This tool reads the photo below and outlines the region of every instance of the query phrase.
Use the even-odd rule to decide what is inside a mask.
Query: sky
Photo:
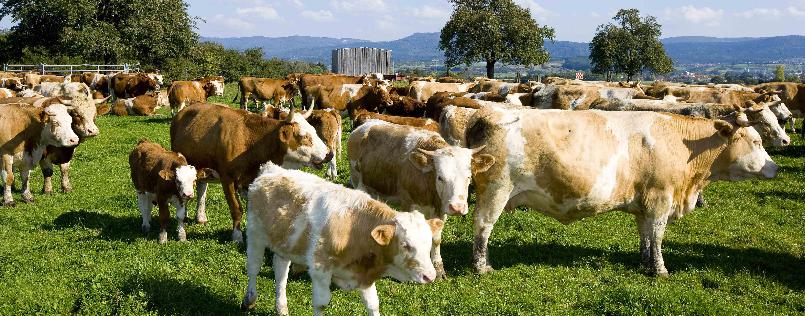
[[[364,39],[380,41],[399,39],[416,32],[438,32],[449,18],[452,8],[447,0],[215,0],[188,0],[190,14],[200,18],[197,30],[201,36],[218,37],[266,36],[273,37],[299,35]],[[583,1],[559,0],[513,0],[528,9],[539,24],[551,26],[556,30],[557,40],[590,41],[598,25],[608,23],[617,10],[623,8],[638,8],[642,13],[655,16],[663,27],[663,37],[695,35],[725,37],[752,37],[805,34],[805,0],[748,1],[744,0],[703,0],[691,1],[649,0],[587,0]],[[0,28],[8,28],[13,22],[7,18],[0,21]]]

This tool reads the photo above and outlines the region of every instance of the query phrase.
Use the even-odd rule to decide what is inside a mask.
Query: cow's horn
[[[106,98],[94,100],[95,104],[100,104],[105,102],[112,96],[107,96]]]
[[[61,104],[67,105],[69,106],[73,105],[73,100],[63,99],[59,99]]]
[[[482,144],[484,145],[481,145],[475,148],[471,149],[472,150],[472,154],[475,154],[479,152],[485,148],[486,146],[486,144]]]
[[[436,152],[434,151],[429,151],[421,148],[417,148],[418,151],[426,155],[431,156],[436,156]]]
[[[312,114],[314,109],[314,107],[312,106],[303,114],[303,118],[307,120]]]
[[[288,115],[286,119],[287,122],[292,122],[293,117],[295,113],[295,106],[292,104],[290,107]]]

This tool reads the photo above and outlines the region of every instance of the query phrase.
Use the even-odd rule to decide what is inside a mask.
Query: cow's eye
[[[444,182],[445,181],[443,177],[441,176],[437,176],[437,180],[441,182]]]
[[[403,243],[403,248],[407,251],[412,251],[413,249],[413,248],[410,244],[406,242],[407,243]]]

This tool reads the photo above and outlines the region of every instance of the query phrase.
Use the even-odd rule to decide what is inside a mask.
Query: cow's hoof
[[[197,220],[197,224],[201,225],[205,225],[209,222],[206,219],[204,220]]]
[[[5,206],[11,207],[15,207],[16,206],[16,202],[12,200],[13,201],[4,201],[3,204]]]
[[[242,232],[239,230],[234,230],[232,236],[233,243],[234,242],[239,243],[243,243],[243,239]]]
[[[247,295],[245,296],[241,305],[241,310],[244,311],[253,310],[256,305],[258,295],[255,293],[247,293]]]
[[[443,263],[441,262],[435,262],[434,265],[436,272],[436,280],[443,280],[447,278],[447,276],[443,266]]]
[[[278,306],[276,311],[278,315],[283,316],[287,316],[289,315],[288,308],[287,306],[280,306],[279,308]]]
[[[51,189],[49,190],[43,190],[43,195],[53,195],[54,193],[55,192]]]
[[[70,187],[63,187],[62,190],[63,193],[69,193],[73,191],[74,190]]]
[[[186,231],[184,230],[179,230],[178,235],[178,240],[181,241],[186,241]]]
[[[482,275],[490,272],[493,272],[494,270],[490,265],[486,265],[482,267],[476,267],[475,270],[476,274]]]
[[[163,231],[164,232],[160,232],[158,239],[160,244],[165,244],[167,241],[167,232]]]
[[[32,195],[26,196],[24,195],[22,198],[23,202],[26,203],[33,203],[35,201],[33,196]]]

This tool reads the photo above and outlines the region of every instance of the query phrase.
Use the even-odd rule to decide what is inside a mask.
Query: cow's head
[[[206,77],[196,80],[202,82],[205,91],[207,92],[208,96],[223,96],[224,92],[224,82],[223,77]]]
[[[411,212],[398,212],[392,223],[376,226],[370,233],[375,242],[384,248],[384,253],[394,259],[386,268],[385,275],[404,282],[429,283],[436,279],[436,271],[430,256],[431,249],[434,239],[443,228],[444,222],[438,218],[426,220],[422,214],[417,211]]]
[[[44,126],[41,137],[48,145],[59,147],[70,147],[78,145],[79,138],[71,127],[72,119],[68,112],[67,107],[62,104],[54,103],[43,108],[40,119],[44,124]]]
[[[165,84],[163,80],[164,78],[162,74],[161,74],[157,71],[158,72],[148,73],[146,74],[149,78],[153,80],[157,85],[157,89],[158,89]]]
[[[215,172],[212,169],[204,168],[197,170],[194,166],[185,164],[170,170],[161,170],[159,173],[160,178],[165,181],[174,183],[176,187],[176,191],[180,200],[184,202],[194,197],[194,189],[196,185],[196,181],[208,180],[214,177]],[[183,161],[185,157],[180,154],[179,155]]]
[[[62,99],[60,103],[67,105],[67,109],[72,119],[72,127],[74,130],[82,139],[99,135],[99,129],[95,123],[94,119],[98,116],[99,110],[99,105],[105,102],[109,97],[98,99],[87,98],[83,96],[77,96],[76,98],[70,99]]]
[[[746,128],[738,124],[720,120],[715,120],[714,125],[717,135],[726,143],[726,147],[717,158],[712,167],[711,172],[712,172],[711,179],[716,180],[725,180],[736,181],[755,178],[771,178],[775,177],[779,167],[773,162],[763,146],[762,139],[756,130],[751,128]]]
[[[408,156],[413,165],[423,173],[433,172],[436,191],[441,201],[441,210],[442,214],[459,215],[466,215],[468,211],[468,189],[473,172],[482,172],[491,167],[495,160],[493,156],[479,153],[484,148],[469,149],[456,146],[448,146],[434,151],[430,151],[419,148]]]
[[[742,109],[753,128],[755,128],[759,133],[765,145],[779,147],[788,146],[791,142],[790,138],[783,128],[779,124],[777,116],[773,113],[769,107],[769,105],[776,105],[780,103],[777,97],[778,101],[762,104],[756,104],[752,101],[748,101],[745,108]]]
[[[315,128],[305,120],[312,114],[313,106],[305,114],[296,114],[292,105],[288,115],[283,121],[279,131],[279,139],[286,151],[283,158],[282,167],[287,168],[298,168],[302,166],[308,166],[319,169],[326,163],[333,159],[334,154],[330,152],[328,148],[316,133]]]

